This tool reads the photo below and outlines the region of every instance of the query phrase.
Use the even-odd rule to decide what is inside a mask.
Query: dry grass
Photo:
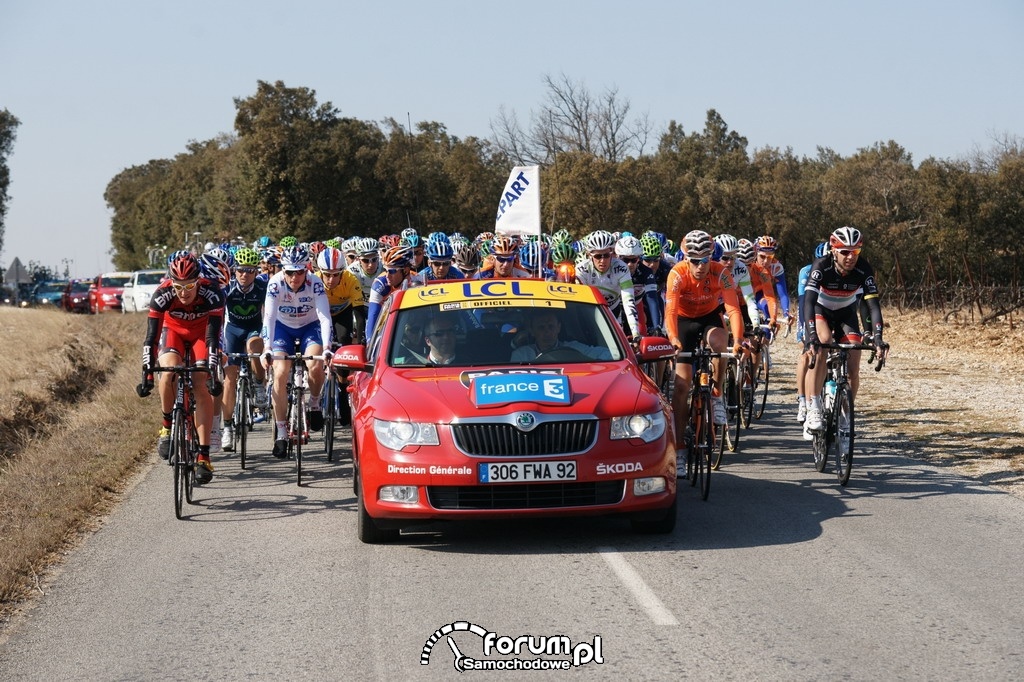
[[[107,315],[95,317],[71,315],[51,310],[21,310],[0,307],[0,344],[8,350],[0,361],[0,376],[9,387],[0,406],[0,575],[0,623],[25,596],[40,589],[38,581],[45,569],[108,505],[128,474],[152,451],[155,431],[159,428],[159,412],[152,401],[140,401],[133,392],[139,376],[138,354],[144,332],[144,316]],[[30,351],[22,357],[10,348]]]

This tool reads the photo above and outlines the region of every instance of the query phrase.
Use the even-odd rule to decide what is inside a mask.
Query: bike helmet
[[[357,239],[354,245],[356,254],[360,256],[365,256],[376,255],[379,248],[379,244],[378,240],[368,237]]]
[[[412,233],[414,234],[406,235],[401,237],[399,243],[410,247],[414,249],[422,246],[422,241],[418,234]],[[402,232],[404,234],[407,230]]]
[[[168,266],[174,261],[185,256],[193,255],[191,251],[187,250],[179,250],[170,254],[167,258],[167,262]]]
[[[413,228],[409,227],[402,230],[399,236],[404,239],[414,237],[418,240],[419,236],[417,230]]]
[[[756,252],[773,253],[778,249],[778,243],[776,239],[768,235],[765,235],[758,238],[755,244],[755,248]]]
[[[383,255],[381,259],[385,268],[407,268],[411,266],[412,251],[411,247],[404,245],[389,247]]]
[[[425,249],[425,254],[429,260],[452,260],[454,251],[449,241],[442,233],[441,238],[428,240]]]
[[[281,267],[285,270],[292,271],[306,269],[310,262],[308,250],[304,247],[296,245],[284,249],[284,251],[281,256]]]
[[[828,250],[828,242],[820,242],[815,249],[814,255],[815,259],[819,259],[823,257],[827,254]]]
[[[724,255],[731,255],[735,253],[738,247],[737,239],[733,236],[729,234],[720,234],[714,238],[716,243],[720,246]]]
[[[746,239],[738,239],[737,256],[742,262],[748,265],[754,261],[756,255],[753,243]]]
[[[258,265],[260,258],[258,253],[253,249],[246,247],[242,247],[236,251],[234,257],[237,266],[250,267]]]
[[[481,264],[481,258],[479,250],[472,244],[468,243],[455,248],[453,256],[453,262],[458,269],[463,270],[476,270],[480,268]]]
[[[322,271],[338,271],[344,268],[346,264],[346,260],[344,254],[341,250],[329,247],[324,247],[316,257],[317,268]]]
[[[547,257],[547,248],[542,242],[534,240],[526,243],[521,246],[519,250],[519,257],[521,265],[528,270],[535,272],[546,265]]]
[[[620,238],[615,245],[615,252],[617,256],[630,256],[641,257],[643,254],[643,248],[640,242],[636,237],[629,235]]]
[[[216,283],[221,287],[226,287],[230,285],[231,279],[231,270],[229,265],[211,251],[203,254],[199,259],[200,271],[203,277],[211,281]]]
[[[517,245],[516,241],[513,237],[505,235],[500,235],[493,240],[490,245],[492,253],[497,256],[507,257],[515,254],[517,250]]]
[[[324,242],[325,246],[332,248],[341,248],[342,240],[337,237],[329,239]]]
[[[379,244],[381,249],[386,249],[400,245],[400,237],[394,234],[390,234],[382,236],[379,240]]]
[[[554,263],[564,263],[562,262],[574,263],[577,256],[576,252],[571,243],[567,242],[556,242],[552,249],[552,259]]]
[[[255,243],[254,248],[263,249],[269,248],[273,244],[269,236],[260,236]]]
[[[552,236],[552,244],[563,243],[570,243],[573,241],[571,236],[567,230],[563,229],[558,229]]]
[[[656,238],[649,234],[640,237],[640,241],[643,252],[643,258],[648,259],[659,259],[663,253],[661,244]]]
[[[282,248],[286,248],[293,247],[298,245],[298,241],[296,237],[288,235],[284,237],[280,240],[279,244]]]
[[[859,248],[863,245],[862,234],[858,229],[848,226],[844,226],[837,229],[831,234],[829,242],[832,248]]]
[[[602,251],[612,249],[615,244],[615,237],[610,233],[604,230],[596,230],[588,235],[584,240],[584,245],[585,249],[588,254],[597,251]]]
[[[185,251],[178,251],[173,254],[168,265],[168,276],[174,280],[191,280],[198,279],[201,274],[199,262],[191,252]]]
[[[688,258],[699,258],[710,257],[713,252],[713,242],[709,234],[702,230],[693,230],[685,235],[684,240],[685,247],[684,249],[685,253]]]

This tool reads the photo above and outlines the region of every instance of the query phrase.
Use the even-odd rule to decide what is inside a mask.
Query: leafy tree
[[[0,113],[0,252],[3,248],[5,229],[5,219],[9,197],[8,192],[10,181],[10,174],[7,160],[13,149],[17,128],[20,124],[19,120],[5,108]]]

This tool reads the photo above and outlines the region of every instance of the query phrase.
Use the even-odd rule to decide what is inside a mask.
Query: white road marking
[[[678,625],[678,621],[636,571],[614,547],[599,547],[598,552],[640,604],[655,624],[660,625]]]

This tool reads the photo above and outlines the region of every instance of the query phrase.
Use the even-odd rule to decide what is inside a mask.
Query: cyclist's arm
[[[633,337],[638,337],[642,335],[633,288],[633,283],[627,267],[623,263],[622,267],[624,271],[619,283],[620,287],[620,299],[622,303],[622,308]]]
[[[679,290],[682,283],[680,274],[673,268],[668,275],[666,287],[665,329],[669,339],[674,346],[681,347],[678,330],[678,302]]]
[[[744,325],[737,292],[734,281],[731,274],[728,270],[723,270],[721,281],[722,283],[721,299],[725,307],[726,314],[729,320],[730,328],[734,339],[739,343],[744,337]]]
[[[789,310],[790,302],[784,268],[780,264],[774,274],[775,292],[777,295],[777,305],[781,305],[782,312],[787,319],[789,316]]]
[[[214,354],[220,347],[220,339],[223,320],[223,309],[209,313],[207,322],[206,335],[206,341],[209,357],[211,363],[215,361]]]

